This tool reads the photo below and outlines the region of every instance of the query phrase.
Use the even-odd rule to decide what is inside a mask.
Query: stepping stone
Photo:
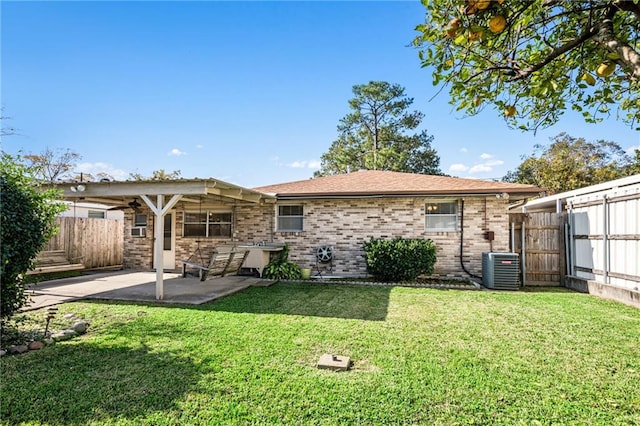
[[[348,357],[331,354],[323,354],[318,361],[317,368],[322,369],[327,369],[335,371],[347,371],[351,364],[350,358]]]

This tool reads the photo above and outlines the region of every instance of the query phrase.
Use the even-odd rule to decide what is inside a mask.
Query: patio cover
[[[179,203],[192,203],[213,202],[229,204],[248,203],[255,204],[275,202],[276,198],[271,195],[211,178],[209,179],[187,179],[160,181],[75,182],[69,183],[58,183],[50,186],[63,191],[62,198],[69,201],[95,202],[112,206],[126,206],[134,197],[143,200],[155,216],[156,222],[154,240],[162,242],[165,214]],[[154,263],[156,267],[156,299],[162,300],[164,296],[163,281],[163,266],[162,244],[155,244],[154,255]]]

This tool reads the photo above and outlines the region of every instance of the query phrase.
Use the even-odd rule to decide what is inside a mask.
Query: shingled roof
[[[304,198],[309,197],[343,197],[372,196],[376,195],[389,196],[396,196],[486,194],[497,194],[506,193],[512,196],[518,195],[524,197],[538,195],[542,190],[536,186],[474,179],[384,171],[363,170],[355,172],[252,188],[255,190],[280,197]]]

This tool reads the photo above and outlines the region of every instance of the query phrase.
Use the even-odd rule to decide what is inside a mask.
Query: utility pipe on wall
[[[460,244],[460,264],[464,272],[470,276],[482,280],[482,277],[475,275],[468,271],[463,261],[463,257],[464,235],[464,199],[461,199],[461,221]]]

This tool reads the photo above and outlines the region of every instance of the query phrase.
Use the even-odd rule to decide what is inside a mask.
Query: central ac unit
[[[490,289],[515,290],[519,290],[519,257],[518,253],[483,252],[482,257],[483,285]]]

